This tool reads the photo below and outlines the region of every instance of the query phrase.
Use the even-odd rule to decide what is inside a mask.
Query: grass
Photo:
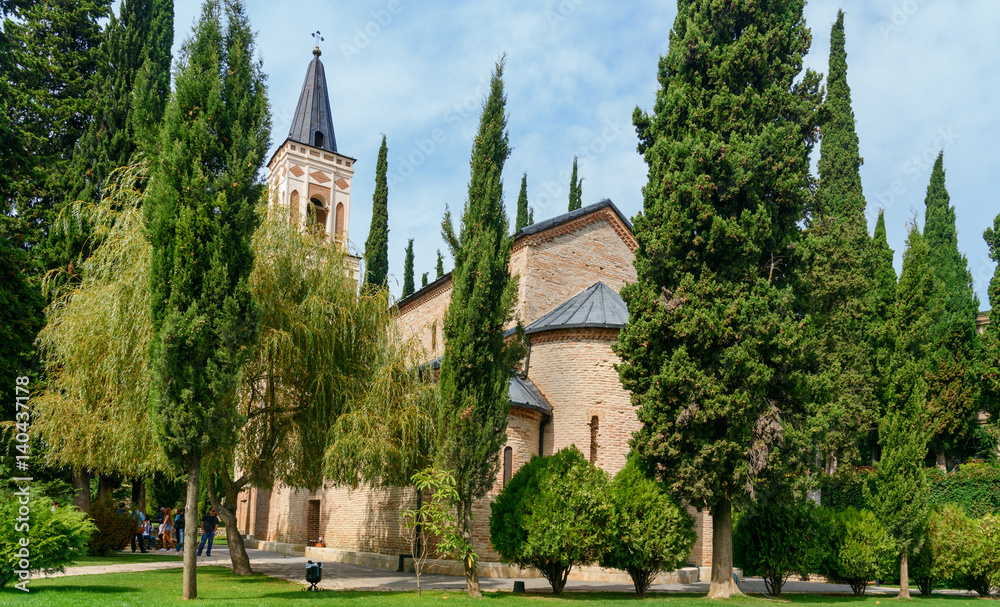
[[[198,604],[211,605],[239,605],[249,600],[257,607],[303,602],[319,605],[354,607],[402,607],[447,604],[475,605],[481,607],[612,607],[630,605],[686,607],[765,607],[774,603],[761,598],[743,597],[722,601],[711,601],[699,595],[669,594],[654,594],[641,601],[632,595],[623,593],[567,593],[558,598],[545,594],[514,595],[508,592],[485,592],[483,601],[474,601],[462,592],[426,591],[419,597],[413,592],[404,593],[343,591],[304,592],[302,585],[261,575],[241,577],[233,576],[226,567],[198,568]],[[35,580],[30,583],[31,592],[27,593],[8,587],[0,591],[0,604],[37,607],[89,607],[93,605],[112,607],[139,605],[152,607],[192,605],[181,601],[181,572],[178,568],[135,573],[92,575]],[[885,597],[826,596],[791,594],[782,597],[796,607],[872,607],[893,599]],[[964,607],[977,600],[969,597],[934,597],[926,599],[914,599],[913,607]]]

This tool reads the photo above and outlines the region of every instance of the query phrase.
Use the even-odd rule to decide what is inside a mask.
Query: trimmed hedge
[[[930,487],[930,505],[955,504],[971,517],[978,518],[989,514],[1000,515],[1000,467],[991,464],[974,462],[962,464],[956,472],[945,473],[935,467],[927,470]],[[874,468],[870,466],[841,468],[833,476],[824,476],[821,480],[823,506],[839,510],[851,507],[858,509],[868,508],[863,496],[863,486],[866,482],[874,493]]]

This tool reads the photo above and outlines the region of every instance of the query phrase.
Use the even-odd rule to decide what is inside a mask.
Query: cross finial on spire
[[[322,36],[320,31],[318,30],[310,35],[320,42],[326,40]],[[313,49],[313,55],[318,58],[321,54],[321,52],[318,45]]]

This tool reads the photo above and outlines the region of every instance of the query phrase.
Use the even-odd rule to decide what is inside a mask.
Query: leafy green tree
[[[946,504],[932,509],[929,515],[925,532],[925,540],[914,553],[910,573],[924,597],[930,596],[934,587],[944,582],[951,584],[961,584],[965,575],[974,565],[975,556],[965,548],[971,544],[972,539],[978,532],[975,521],[967,516],[960,507],[953,504]]]
[[[436,278],[441,278],[444,274],[443,257],[439,249],[437,250],[436,273]]]
[[[826,557],[819,572],[831,579],[844,582],[851,586],[855,596],[863,596],[870,580],[885,576],[890,573],[896,549],[892,538],[873,512],[849,507],[841,512],[823,508],[818,511],[825,539]]]
[[[767,591],[776,597],[791,574],[805,575],[817,570],[825,555],[813,502],[792,502],[784,504],[760,504],[741,514],[734,532],[734,563],[743,569],[745,574],[763,578]]]
[[[491,505],[490,540],[503,561],[538,569],[550,583],[555,595],[561,595],[571,569],[576,564],[593,562],[599,559],[613,534],[615,510],[608,486],[607,475],[585,459],[576,446],[569,446],[548,457],[533,456],[511,479]]]
[[[386,284],[388,273],[388,219],[387,202],[388,198],[387,173],[387,149],[386,138],[383,134],[382,143],[379,150],[376,168],[376,184],[373,196],[372,221],[368,238],[365,245],[365,262],[366,272],[365,285],[381,286]]]
[[[41,313],[43,301],[36,283],[25,271],[29,265],[28,254],[19,248],[0,232],[0,380],[5,396],[0,414],[3,420],[14,420],[15,398],[13,392],[16,377],[23,376],[34,370],[33,341],[42,325],[43,318]]]
[[[945,445],[967,434],[970,420],[979,403],[978,364],[980,341],[975,332],[975,324],[979,306],[967,260],[958,250],[955,210],[945,186],[945,176],[942,151],[935,161],[925,199],[925,218],[924,235],[929,251],[929,263],[936,279],[944,289],[944,301],[932,329],[936,345],[927,374],[928,389],[927,402],[930,412],[929,422],[938,466],[945,469]]]
[[[410,238],[405,252],[403,288],[401,296],[404,299],[415,292],[414,277],[414,254],[413,247],[414,239]]]
[[[459,234],[456,238],[449,211],[445,215],[442,227],[444,239],[451,245],[454,261],[451,301],[444,318],[443,331],[446,345],[440,372],[440,402],[437,420],[437,467],[453,472],[458,490],[457,521],[464,538],[472,543],[472,505],[493,487],[500,464],[499,453],[506,440],[507,419],[509,412],[508,387],[512,353],[520,343],[506,347],[503,336],[505,326],[511,319],[516,296],[516,282],[511,279],[508,266],[512,245],[503,204],[502,169],[510,153],[502,76],[504,63],[502,58],[496,65],[472,150],[470,182]],[[476,561],[465,558],[464,567],[469,595],[480,596]]]
[[[514,229],[515,233],[529,224],[529,211],[527,195],[526,173],[524,173],[522,179],[517,202],[517,211]]]
[[[655,469],[673,493],[698,508],[709,508],[713,517],[713,562],[710,598],[740,593],[732,577],[732,504],[752,501],[777,464],[792,468],[807,450],[795,436],[805,413],[794,393],[794,349],[800,330],[793,304],[793,244],[809,194],[809,160],[819,108],[819,77],[809,70],[798,80],[811,39],[802,19],[803,2],[740,1],[720,12],[708,3],[679,2],[668,54],[659,63],[660,88],[651,117],[637,108],[633,118],[650,175],[644,190],[644,211],[635,218],[637,280],[621,290],[629,308],[629,322],[616,343],[622,386],[630,392],[642,426],[631,442],[650,468]]]
[[[254,57],[253,34],[242,4],[237,0],[225,3],[226,28],[221,25],[223,8],[217,0],[207,0],[192,36],[186,41],[160,137],[161,151],[154,168],[145,209],[151,244],[151,316],[153,327],[150,362],[152,380],[151,403],[157,436],[168,458],[188,473],[186,520],[198,520],[197,502],[202,461],[206,455],[233,448],[240,425],[235,396],[240,370],[259,331],[259,315],[251,296],[249,278],[253,263],[252,236],[259,220],[253,208],[264,189],[259,173],[269,141],[270,117],[261,65]],[[185,547],[183,589],[184,599],[197,597],[194,541]]]
[[[581,208],[582,204],[582,179],[578,179],[578,161],[575,155],[573,163],[569,189],[569,199],[568,210],[571,211]]]
[[[970,565],[965,574],[962,585],[966,590],[975,591],[982,597],[990,597],[993,588],[1000,585],[1000,517],[991,514],[974,521],[974,534],[968,537],[969,542],[963,546],[963,552],[970,555]]]
[[[851,461],[860,435],[874,425],[877,412],[875,379],[867,336],[870,330],[870,279],[863,269],[868,247],[864,214],[865,206],[859,170],[861,163],[848,82],[842,10],[831,32],[828,91],[824,106],[819,167],[820,178],[808,227],[798,250],[802,261],[799,292],[807,327],[815,344],[809,349],[813,366],[809,383],[809,401],[815,406],[811,417],[826,455],[828,473],[832,473],[839,461]]]
[[[637,595],[642,598],[658,574],[676,569],[685,563],[697,538],[690,515],[666,492],[661,484],[650,477],[639,459],[633,455],[629,459],[625,467],[616,474],[610,486],[612,502],[615,510],[615,522],[605,551],[600,560],[602,566],[624,570],[630,575]]]
[[[0,589],[13,582],[17,585],[20,576],[16,573],[22,556],[18,553],[27,547],[29,554],[30,569],[47,572],[62,571],[76,559],[85,554],[87,543],[96,528],[83,512],[72,506],[59,507],[53,511],[47,506],[50,500],[44,494],[29,491],[29,499],[36,506],[31,508],[28,518],[31,533],[26,536],[24,529],[19,529],[19,496],[10,490],[5,490],[0,496]],[[20,543],[25,536],[31,542],[25,547]]]

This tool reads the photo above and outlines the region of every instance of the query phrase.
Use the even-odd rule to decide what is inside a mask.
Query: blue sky
[[[415,238],[415,276],[433,269],[439,247],[451,269],[450,257],[440,236],[440,222],[447,203],[458,215],[466,197],[471,146],[492,67],[502,52],[507,54],[505,77],[512,153],[504,170],[505,200],[512,223],[521,174],[527,171],[529,200],[538,221],[566,211],[572,156],[579,156],[584,205],[610,197],[629,218],[640,212],[647,167],[635,150],[636,138],[630,119],[635,106],[650,110],[657,90],[656,69],[676,13],[674,2],[573,0],[482,2],[417,2],[405,0],[366,2],[326,2],[315,0],[283,3],[248,0],[248,10],[268,77],[274,125],[271,151],[285,139],[315,41],[309,34],[319,29],[339,151],[358,159],[352,190],[351,242],[361,250],[369,230],[376,155],[383,132],[389,139],[390,288],[397,296],[401,289],[405,240]],[[923,202],[933,160],[940,148],[945,150],[946,184],[956,211],[960,249],[967,255],[982,309],[990,308],[986,291],[994,267],[981,236],[1000,209],[1000,199],[992,182],[1000,124],[994,117],[1000,102],[1000,7],[996,0],[813,0],[804,13],[814,41],[806,65],[826,73],[830,30],[839,6],[845,10],[850,85],[864,165],[862,172],[871,232],[879,206],[885,208],[889,241],[899,272],[907,222],[916,217],[922,227]],[[198,1],[177,0],[175,50],[189,33],[201,6]]]

